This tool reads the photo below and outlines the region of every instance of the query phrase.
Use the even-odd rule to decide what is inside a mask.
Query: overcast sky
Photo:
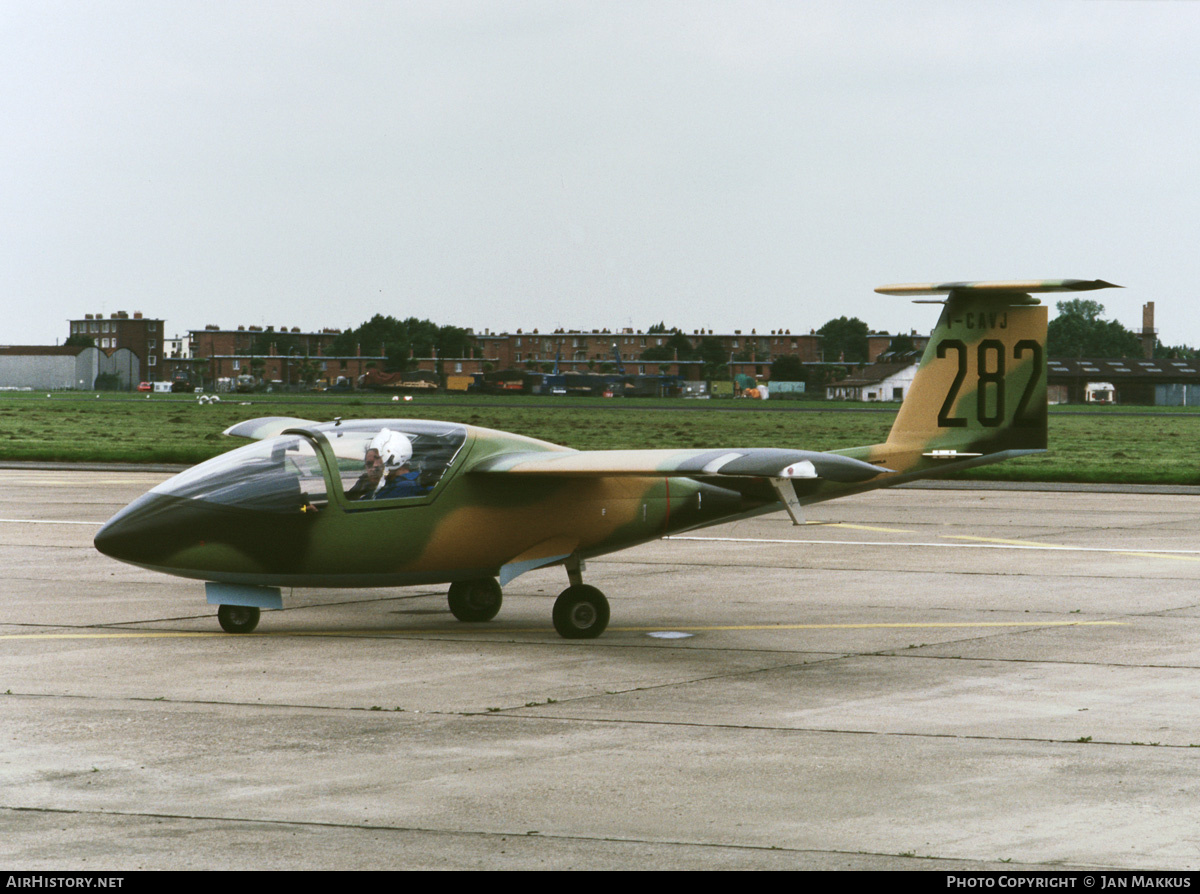
[[[378,313],[495,330],[668,326],[806,331],[843,314],[890,332],[932,328],[934,310],[872,293],[884,283],[956,279],[1103,278],[1128,288],[1093,295],[1125,326],[1140,327],[1142,303],[1154,300],[1164,342],[1200,344],[1200,2],[603,2],[166,2],[0,0],[0,344],[53,344],[66,338],[71,317],[124,310],[165,319],[168,335],[211,324],[350,328]]]

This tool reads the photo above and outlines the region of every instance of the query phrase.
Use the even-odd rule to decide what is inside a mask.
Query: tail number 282
[[[1004,342],[996,339],[984,339],[976,345],[976,367],[978,379],[976,390],[976,420],[985,427],[999,427],[1004,422],[1006,401],[1006,355]],[[954,380],[938,414],[938,426],[946,428],[967,427],[968,418],[951,415],[968,371],[968,347],[962,340],[946,338],[937,345],[936,354],[938,359],[945,359],[952,350],[957,356],[957,370]],[[1034,340],[1026,339],[1014,343],[1012,357],[1016,362],[1028,354],[1032,355],[1031,372],[1018,403],[1014,417],[1014,425],[1021,427],[1040,426],[1040,415],[1030,417],[1029,407],[1040,380],[1043,361],[1042,345]]]

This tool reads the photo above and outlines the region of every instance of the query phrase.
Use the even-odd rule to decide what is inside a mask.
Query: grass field
[[[885,439],[897,406],[804,402],[709,401],[465,396],[418,396],[411,402],[395,402],[383,395],[225,395],[219,403],[201,405],[192,395],[105,395],[45,392],[0,394],[0,460],[102,461],[195,463],[238,445],[219,433],[233,423],[258,416],[285,415],[324,421],[334,418],[426,418],[460,422],[511,431],[582,449],[677,447],[771,446],[821,450],[876,443]],[[975,479],[1200,484],[1200,411],[1160,408],[1063,408],[1050,408],[1050,452],[978,469],[962,476]]]

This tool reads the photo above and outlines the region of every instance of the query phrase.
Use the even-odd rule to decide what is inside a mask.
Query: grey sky
[[[213,323],[346,328],[378,312],[488,329],[623,326],[806,331],[844,313],[890,331],[931,328],[934,312],[871,292],[883,283],[951,279],[1101,277],[1129,288],[1095,296],[1128,327],[1140,326],[1141,303],[1154,300],[1163,341],[1200,345],[1200,320],[1190,296],[1200,278],[1200,2],[757,3],[643,2],[64,2],[0,0],[0,293],[5,307],[0,344],[53,344],[85,312],[139,311],[166,319],[168,334]]]

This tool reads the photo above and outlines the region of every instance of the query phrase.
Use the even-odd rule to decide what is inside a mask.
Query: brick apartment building
[[[614,345],[628,371],[643,374],[672,374],[690,378],[700,375],[700,363],[640,360],[641,354],[652,348],[665,346],[674,333],[652,333],[626,328],[619,330],[558,330],[548,333],[518,330],[514,333],[475,333],[474,337],[478,350],[470,365],[488,363],[495,369],[523,368],[530,363],[539,365],[554,362],[557,355],[560,370],[584,372],[612,361]],[[815,333],[794,334],[784,328],[760,334],[753,329],[747,334],[738,329],[730,333],[715,333],[711,330],[696,330],[683,334],[695,349],[707,338],[720,342],[724,355],[745,358],[734,361],[738,372],[769,376],[770,360],[793,355],[806,363],[839,362],[840,357],[823,357],[820,336]],[[868,338],[868,358],[873,362],[889,349],[893,336],[887,333],[869,333]],[[928,337],[914,332],[910,336],[918,350],[928,342]],[[434,368],[430,357],[421,361],[422,367]]]
[[[298,385],[307,379],[330,386],[343,377],[354,383],[372,365],[382,365],[387,359],[380,354],[363,354],[360,346],[354,356],[333,356],[328,352],[340,329],[303,332],[298,327],[248,326],[226,329],[213,325],[188,331],[187,337],[166,339],[162,320],[119,311],[106,318],[101,314],[87,314],[71,323],[71,335],[91,336],[97,348],[109,352],[125,347],[140,359],[143,379],[164,381],[183,374],[195,384],[210,384],[248,374],[269,382]],[[546,333],[519,329],[514,333],[471,333],[475,344],[468,357],[415,359],[418,369],[453,375],[538,366],[558,361],[560,371],[589,372],[614,361],[614,347],[629,373],[677,375],[689,380],[701,377],[702,363],[672,359],[642,361],[640,356],[649,349],[665,347],[674,334],[625,329],[557,330]],[[695,349],[706,340],[719,342],[723,354],[733,359],[730,371],[770,377],[770,360],[793,355],[805,363],[838,362],[840,358],[822,356],[821,337],[814,332],[793,334],[786,328],[759,334],[756,330],[719,333],[698,328],[683,335]],[[870,361],[886,352],[893,337],[886,333],[869,333],[868,340]],[[912,338],[919,349],[929,338],[913,333]]]
[[[303,384],[307,376],[314,384],[333,385],[342,377],[353,383],[372,365],[382,365],[387,359],[381,355],[366,355],[359,352],[351,356],[332,355],[328,350],[342,330],[328,328],[313,332],[303,332],[298,327],[240,326],[235,329],[223,329],[214,324],[198,330],[189,330],[187,340],[191,356],[188,360],[189,367],[207,383],[250,374],[266,382],[293,385]]]
[[[110,354],[119,349],[129,349],[141,361],[141,373],[147,381],[161,380],[167,378],[162,362],[164,354],[164,328],[162,319],[147,318],[140,312],[128,313],[124,311],[117,311],[105,318],[103,314],[85,314],[83,318],[70,321],[70,336],[86,336],[92,338],[94,346]]]

